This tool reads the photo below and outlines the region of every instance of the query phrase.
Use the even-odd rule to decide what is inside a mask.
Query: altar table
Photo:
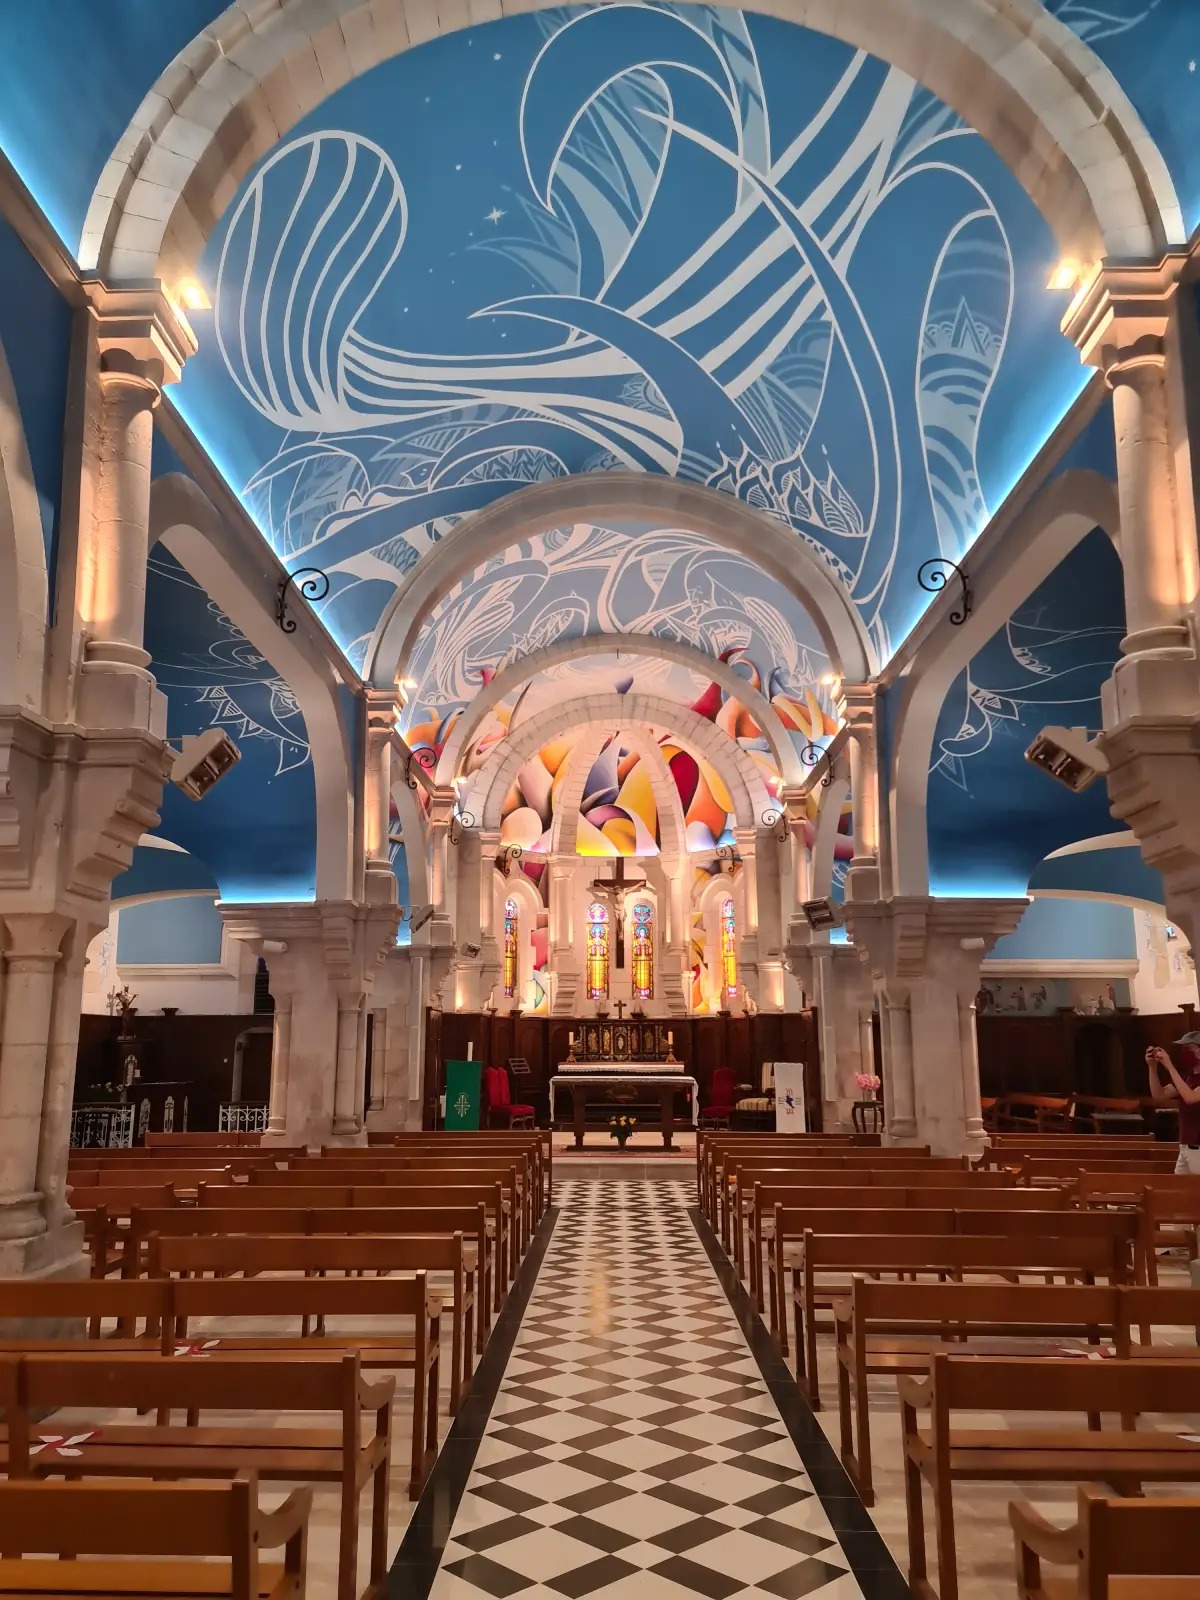
[[[654,1063],[649,1069],[628,1064],[589,1063],[587,1070],[560,1071],[549,1079],[549,1103],[551,1128],[555,1123],[555,1106],[557,1089],[564,1088],[570,1091],[573,1104],[573,1127],[576,1148],[583,1148],[588,1103],[595,1104],[608,1099],[607,1093],[588,1093],[596,1090],[626,1089],[639,1098],[644,1090],[654,1090],[661,1104],[661,1127],[664,1148],[671,1149],[675,1120],[674,1099],[679,1090],[691,1090],[693,1127],[698,1124],[698,1084],[696,1079],[684,1073],[680,1064],[673,1069],[663,1063]]]

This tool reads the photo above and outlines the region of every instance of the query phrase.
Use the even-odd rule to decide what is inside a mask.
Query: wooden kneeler
[[[0,1485],[0,1600],[32,1600],[39,1596],[92,1600],[123,1594],[149,1600],[305,1600],[308,1523],[312,1500],[311,1489],[297,1489],[274,1512],[261,1511],[255,1474],[240,1472],[231,1484],[159,1484],[142,1487],[116,1483],[9,1481]],[[283,1563],[262,1563],[260,1553],[283,1547]]]
[[[7,1470],[10,1480],[62,1475],[72,1477],[229,1478],[250,1469],[267,1479],[341,1484],[338,1600],[356,1600],[359,1510],[363,1488],[372,1486],[370,1578],[360,1600],[378,1600],[386,1588],[392,1405],[394,1379],[365,1380],[356,1353],[333,1358],[235,1357],[207,1359],[136,1355],[111,1357],[38,1355],[0,1358],[0,1394],[8,1421]],[[282,1428],[258,1424],[178,1425],[170,1421],[177,1410],[198,1417],[204,1411],[266,1413],[324,1410],[340,1417],[337,1428]],[[60,1408],[157,1412],[157,1422],[106,1422],[94,1429],[79,1427],[66,1437],[51,1424],[30,1419]],[[362,1413],[374,1413],[374,1431],[364,1443],[360,1436]]]

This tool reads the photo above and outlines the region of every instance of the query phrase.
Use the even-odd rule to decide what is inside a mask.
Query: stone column
[[[149,728],[161,734],[165,726],[165,704],[157,694],[143,642],[153,427],[152,414],[165,386],[179,380],[185,360],[197,348],[189,326],[157,286],[116,290],[94,281],[85,285],[99,350],[98,477],[93,496],[93,516],[80,551],[79,605],[85,640],[77,694],[77,719],[88,726]]]
[[[56,968],[48,1041],[37,1166],[36,1187],[42,1196],[48,1234],[71,1227],[71,1236],[61,1235],[59,1254],[71,1259],[84,1249],[82,1224],[75,1224],[65,1196],[70,1130],[77,1065],[84,970],[88,943],[101,930],[95,923],[76,921],[64,941],[62,958]]]
[[[27,1271],[32,1242],[46,1232],[47,1222],[36,1182],[55,977],[70,920],[63,915],[30,913],[3,916],[4,946],[3,1020],[0,1026],[0,1263],[6,1273]]]
[[[890,901],[847,905],[847,922],[857,949],[870,968],[881,1007],[885,1090],[890,1141],[927,1143],[936,1154],[979,1152],[987,1143],[981,1120],[974,1001],[980,982],[980,964],[999,936],[1014,930],[1029,902],[1022,900],[940,900],[923,897],[899,897]]]
[[[1186,462],[1196,452],[1189,438],[1181,364],[1185,344],[1182,323],[1195,318],[1194,287],[1185,275],[1187,252],[1175,252],[1154,265],[1105,267],[1072,303],[1062,326],[1075,341],[1084,361],[1099,367],[1112,389],[1121,518],[1120,538],[1128,629],[1121,657],[1102,695],[1104,730],[1096,744],[1108,767],[1107,782],[1112,812],[1136,833],[1145,861],[1163,874],[1168,911],[1194,943],[1200,935],[1200,678],[1189,623],[1200,587],[1195,505],[1181,490],[1180,462],[1188,485],[1195,486],[1196,468],[1186,477]]]
[[[878,690],[875,684],[843,684],[837,692],[837,713],[848,729],[854,833],[854,853],[846,880],[845,899],[874,900],[879,898],[884,880],[882,852],[880,779],[877,736]]]
[[[275,1002],[268,1122],[264,1143],[285,1139],[286,1130],[291,1040],[292,998],[289,992],[272,991]]]

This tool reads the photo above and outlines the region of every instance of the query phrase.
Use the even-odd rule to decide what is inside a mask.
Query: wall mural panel
[[[568,473],[619,468],[679,474],[732,494],[792,527],[846,584],[884,657],[930,601],[915,577],[922,559],[962,554],[1084,381],[1076,355],[1056,331],[1065,299],[1044,289],[1056,246],[1035,208],[991,149],[909,77],[832,39],[773,20],[713,6],[620,5],[541,12],[458,33],[405,53],[332,96],[253,172],[213,239],[205,265],[216,299],[181,387],[182,405],[287,562],[333,573],[324,621],[358,664],[397,582],[463,517],[523,485]]]
[[[928,805],[931,888],[933,893],[1024,893],[1031,871],[1044,856],[1070,842],[1114,831],[1105,785],[1098,781],[1080,795],[1072,794],[1026,762],[1023,753],[1042,726],[1054,724],[1100,729],[1100,686],[1111,673],[1124,631],[1123,583],[1119,560],[1108,537],[1097,529],[1087,536],[973,660],[948,693],[935,733]]]
[[[220,725],[240,747],[241,761],[198,803],[168,784],[164,792],[161,834],[201,859],[215,875],[225,900],[310,900],[315,892],[316,811],[312,766],[304,718],[288,684],[161,545],[152,552],[148,566],[145,646],[152,656],[150,668],[168,701],[168,737],[173,741]]]

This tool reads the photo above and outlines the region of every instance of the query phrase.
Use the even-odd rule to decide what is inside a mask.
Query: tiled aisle
[[[556,1185],[561,1211],[431,1591],[432,1600],[478,1600],[482,1597],[598,1597],[602,1600],[752,1600],[756,1597],[862,1600],[860,1590],[688,1216],[689,1187],[681,1183],[567,1182]]]

